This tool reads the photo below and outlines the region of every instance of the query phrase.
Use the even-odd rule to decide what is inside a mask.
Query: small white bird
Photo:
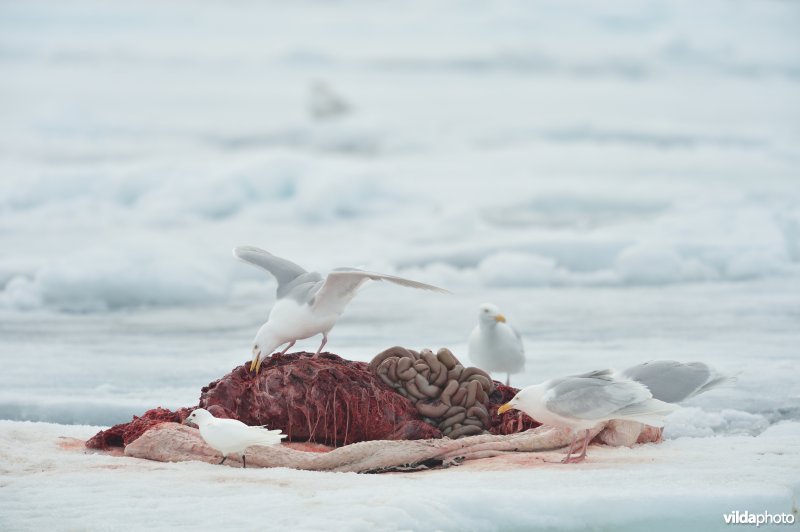
[[[472,332],[469,338],[468,349],[469,356],[474,365],[488,372],[498,372],[507,374],[506,385],[510,385],[510,374],[524,372],[525,360],[524,349],[521,337],[517,331],[506,322],[506,318],[495,305],[487,303],[480,306],[477,325]]]
[[[586,450],[590,437],[590,430],[600,422],[616,419],[637,421],[655,426],[663,426],[663,417],[678,407],[653,398],[649,390],[642,384],[632,380],[616,377],[612,370],[600,370],[584,374],[553,379],[537,385],[529,386],[519,391],[512,400],[498,408],[498,415],[513,408],[523,411],[544,425],[567,428],[573,432],[572,442],[562,463],[573,463],[582,461],[586,456]],[[580,456],[572,457],[580,430],[584,431],[582,450]]]
[[[288,437],[278,429],[270,430],[262,426],[249,426],[237,420],[216,418],[208,411],[202,408],[197,408],[184,420],[185,424],[190,422],[197,425],[201,436],[208,445],[222,453],[224,459],[218,464],[223,464],[230,453],[237,453],[241,454],[244,468],[246,468],[245,450],[251,446],[270,446],[280,444],[282,439]]]
[[[448,293],[448,291],[434,286],[399,277],[351,268],[337,268],[324,279],[318,272],[308,272],[296,264],[255,247],[238,247],[233,250],[235,256],[247,262],[265,269],[277,279],[277,299],[269,314],[268,321],[262,325],[256,335],[252,349],[251,371],[258,372],[263,359],[271,354],[279,346],[289,343],[280,354],[286,353],[298,340],[322,334],[322,341],[316,353],[318,355],[327,342],[327,335],[360,288],[369,280],[386,281],[412,288]]]

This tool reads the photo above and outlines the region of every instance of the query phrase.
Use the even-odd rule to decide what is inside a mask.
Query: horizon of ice
[[[800,209],[786,205],[783,192],[772,206],[762,198],[739,197],[717,201],[672,199],[652,209],[653,198],[643,197],[640,209],[619,209],[617,200],[599,193],[592,197],[539,194],[536,202],[479,206],[477,199],[459,198],[468,206],[440,205],[411,189],[392,192],[378,182],[346,177],[335,187],[324,182],[299,186],[304,192],[264,199],[236,190],[241,199],[228,200],[220,190],[238,185],[221,179],[194,182],[191,204],[143,206],[138,202],[125,204],[100,196],[87,205],[86,199],[29,204],[23,209],[6,206],[7,219],[19,218],[25,229],[28,219],[49,218],[51,209],[59,210],[65,231],[75,231],[76,246],[58,243],[25,256],[9,253],[0,262],[0,307],[22,310],[46,307],[64,311],[100,311],[131,307],[227,302],[235,283],[252,278],[233,265],[228,246],[251,243],[260,244],[276,254],[288,255],[287,239],[318,233],[346,235],[364,223],[379,230],[369,243],[382,253],[355,248],[347,261],[386,269],[406,276],[409,269],[424,280],[467,286],[476,292],[488,286],[627,286],[748,281],[761,278],[800,277]],[[297,261],[309,268],[331,263],[330,255],[345,256],[335,242],[315,242],[318,254],[306,252]],[[84,218],[86,209],[114,212],[94,243]],[[164,231],[192,239],[208,235],[209,242],[176,241],[163,235]],[[468,243],[452,237],[459,229],[470,235]],[[253,233],[258,226],[275,228],[263,237]],[[393,238],[391,248],[380,240],[388,234]],[[174,193],[153,191],[154,198]],[[230,201],[233,205],[214,205]]]
[[[244,274],[231,263],[229,248],[252,243],[316,269],[339,263],[382,267],[404,275],[407,270],[477,292],[491,286],[631,286],[731,282],[800,276],[800,193],[797,186],[798,107],[792,103],[800,77],[798,36],[788,21],[797,14],[793,6],[744,2],[731,14],[725,2],[623,4],[576,10],[557,2],[512,2],[507,9],[487,6],[450,12],[456,4],[431,7],[416,1],[401,15],[416,38],[386,30],[378,45],[365,50],[350,30],[363,25],[392,28],[375,7],[341,11],[318,3],[313,8],[333,18],[327,25],[308,19],[300,6],[250,6],[250,12],[210,3],[195,11],[187,31],[222,24],[214,39],[190,45],[167,29],[182,16],[177,5],[159,5],[158,22],[149,20],[148,7],[117,10],[91,1],[71,8],[3,6],[1,67],[10,74],[3,85],[10,101],[0,133],[5,148],[0,185],[0,234],[7,253],[0,256],[0,308],[88,312],[154,306],[187,306],[228,301]],[[308,116],[308,89],[318,77],[329,81],[355,108],[340,120],[318,122]],[[445,45],[429,26],[430,9],[448,17],[451,34]],[[697,19],[724,9],[728,22],[711,24]],[[474,39],[478,20],[495,29]],[[339,246],[358,227],[358,245]],[[580,47],[577,35],[592,39],[593,47]]]

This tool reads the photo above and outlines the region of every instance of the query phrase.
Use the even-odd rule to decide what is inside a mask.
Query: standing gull
[[[701,362],[682,363],[670,360],[649,361],[632,367],[621,372],[621,377],[632,379],[645,385],[656,399],[669,403],[678,403],[718,387],[732,384],[736,381],[736,377],[724,375]],[[642,430],[642,424],[632,421],[614,420],[606,426],[599,438],[607,444],[618,446],[625,445],[630,446],[636,442]],[[656,441],[663,440],[663,427],[658,427]]]
[[[720,386],[731,384],[737,379],[722,374],[702,362],[683,363],[670,360],[661,360],[648,362],[631,367],[622,372],[623,376],[632,379],[645,385],[656,399],[671,403],[678,403],[685,400]]]
[[[252,445],[267,446],[280,444],[282,439],[288,437],[279,430],[269,430],[262,426],[249,426],[237,420],[217,418],[203,408],[197,408],[183,422],[197,424],[201,436],[208,445],[222,453],[223,457],[219,464],[223,464],[230,453],[240,453],[242,457],[243,467],[246,468],[245,450]]]
[[[510,374],[524,372],[525,360],[524,350],[521,337],[517,331],[506,322],[506,318],[495,305],[487,303],[480,306],[478,317],[478,324],[474,329],[469,337],[468,350],[469,356],[474,365],[488,372],[498,372],[507,374],[505,385],[510,385]]]
[[[632,420],[656,426],[663,426],[663,417],[678,407],[653,398],[649,390],[640,383],[614,376],[613,370],[600,370],[584,374],[554,379],[524,388],[498,410],[499,415],[512,408],[521,410],[544,425],[567,428],[573,432],[572,442],[562,463],[575,463],[585,459],[591,429],[601,422],[616,419]],[[573,457],[579,431],[584,431],[581,455]]]
[[[329,332],[359,289],[369,280],[386,281],[408,287],[447,293],[444,289],[404,278],[350,268],[337,268],[324,278],[317,272],[309,272],[298,265],[256,247],[238,247],[233,250],[234,256],[269,271],[277,280],[277,299],[269,314],[268,321],[262,325],[256,335],[252,349],[251,371],[258,372],[262,361],[281,345],[288,343],[281,353],[285,353],[299,340],[322,334],[322,341],[315,356],[319,354],[326,343]]]

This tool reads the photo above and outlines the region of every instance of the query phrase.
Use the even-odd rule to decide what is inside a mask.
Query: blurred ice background
[[[666,435],[755,434],[780,419],[800,419],[800,149],[800,4],[786,1],[629,1],[598,4],[568,1],[326,2],[5,2],[0,5],[0,399],[0,418],[104,425],[121,422],[152,407],[194,405],[201,387],[249,357],[250,341],[271,305],[274,287],[265,274],[232,259],[232,246],[256,244],[313,270],[355,265],[442,285],[456,292],[450,298],[378,284],[365,288],[330,335],[329,350],[361,361],[392,345],[451,348],[466,361],[466,341],[481,302],[496,302],[525,337],[529,369],[511,382],[522,386],[563,374],[664,358],[705,361],[727,373],[741,372],[738,387],[706,394],[672,417]],[[317,337],[297,347],[315,349]]]

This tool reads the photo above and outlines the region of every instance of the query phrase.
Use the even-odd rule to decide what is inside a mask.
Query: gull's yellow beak
[[[254,372],[254,369],[257,374],[261,364],[260,358],[261,356],[261,352],[260,350],[256,352],[254,352],[253,357],[251,361],[250,368],[250,372]]]
[[[495,315],[495,321],[500,322],[506,322],[506,319],[504,315],[500,314],[499,313],[496,317]]]
[[[502,414],[509,410],[514,409],[513,405],[509,402],[510,403],[506,403],[499,407],[497,413],[499,414],[497,415]]]

